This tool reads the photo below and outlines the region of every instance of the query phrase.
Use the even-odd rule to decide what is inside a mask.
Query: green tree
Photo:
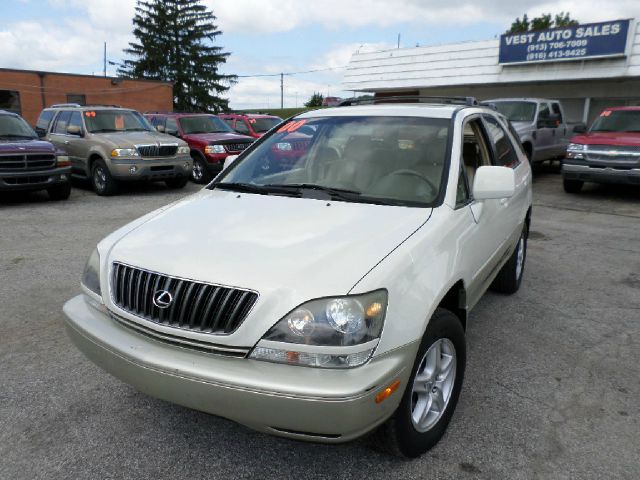
[[[315,92],[311,97],[305,104],[306,107],[317,107],[322,106],[323,100],[324,100],[324,96],[320,93],[319,92]]]
[[[222,47],[214,45],[215,38],[222,33],[214,23],[216,17],[198,0],[138,0],[133,20],[135,40],[123,52],[131,58],[125,60],[118,71],[119,75],[129,78],[141,78],[168,81],[173,82],[174,109],[181,111],[212,111],[217,112],[228,109],[228,100],[220,96],[226,92],[237,77],[233,75],[224,75],[219,72],[219,67],[226,62],[229,53],[223,51]]]
[[[522,20],[518,16],[512,24],[509,30],[505,34],[521,33],[560,27],[574,26],[579,24],[578,20],[571,19],[569,12],[561,12],[553,16],[551,13],[543,14],[530,20],[526,14],[524,14]]]

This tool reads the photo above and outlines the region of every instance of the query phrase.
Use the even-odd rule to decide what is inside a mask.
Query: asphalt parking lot
[[[407,462],[374,451],[365,439],[338,446],[307,444],[260,434],[226,420],[153,399],[139,393],[94,366],[70,343],[63,329],[62,303],[79,292],[79,280],[84,262],[98,240],[124,223],[199,188],[191,184],[183,191],[168,191],[162,185],[131,188],[118,197],[102,198],[76,187],[67,202],[47,202],[46,194],[0,195],[0,479],[175,478],[281,478],[596,479],[640,479],[640,214],[640,188],[589,186],[579,195],[564,194],[556,168],[539,170],[534,181],[534,209],[524,281],[520,292],[510,297],[488,293],[471,314],[468,331],[468,363],[461,399],[447,434],[437,447],[419,459]]]

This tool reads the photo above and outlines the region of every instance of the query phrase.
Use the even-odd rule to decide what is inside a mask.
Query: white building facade
[[[400,95],[445,96],[473,96],[481,100],[502,97],[538,97],[560,99],[569,120],[590,122],[606,107],[626,105],[640,105],[640,23],[634,20],[608,21],[627,23],[622,51],[615,54],[557,60],[547,59],[543,61],[500,63],[501,49],[504,58],[505,46],[504,37],[499,39],[410,48],[404,48],[368,53],[354,53],[348,66],[343,81],[344,90],[359,92],[374,92],[377,96]],[[577,39],[575,27],[572,40],[562,41],[562,32],[555,28],[549,32],[557,33],[565,52],[584,53],[580,48],[571,50],[565,49],[591,41]],[[581,26],[583,35],[590,30],[592,35],[603,35],[602,23],[597,27]],[[528,51],[534,52],[544,47],[531,43]],[[542,42],[548,47],[559,46],[559,42]],[[604,32],[617,31],[609,29],[605,25]],[[607,39],[597,37],[594,42]]]

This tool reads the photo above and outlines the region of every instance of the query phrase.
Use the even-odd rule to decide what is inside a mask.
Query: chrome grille
[[[244,320],[253,306],[258,296],[255,292],[191,281],[144,270],[115,262],[112,269],[111,289],[113,302],[122,309],[132,314],[158,324],[198,332],[218,334],[227,334],[233,332]],[[161,290],[169,292],[172,297],[172,303],[166,308],[162,309],[155,305],[153,299],[154,295]]]
[[[0,171],[13,171],[40,170],[54,168],[56,164],[56,158],[54,154],[12,154],[10,155],[0,155]]]
[[[233,152],[238,151],[242,151],[247,148],[252,144],[250,143],[235,143],[231,144],[226,144],[225,146],[228,151]]]
[[[172,145],[137,145],[136,147],[140,156],[145,157],[162,157],[173,156],[177,153],[178,145],[176,144]]]
[[[617,161],[627,163],[633,163],[640,162],[640,147],[630,146],[595,145],[588,145],[586,153],[588,160],[597,161]]]

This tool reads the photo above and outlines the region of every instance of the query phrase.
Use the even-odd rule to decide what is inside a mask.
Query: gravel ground
[[[98,240],[126,222],[197,189],[193,184],[181,191],[169,191],[160,185],[132,187],[118,197],[100,198],[85,189],[74,188],[69,202],[49,203],[45,194],[0,195],[0,479],[175,478],[290,478],[585,479],[640,479],[640,197],[640,188],[588,186],[580,195],[564,194],[557,169],[548,168],[538,171],[534,183],[534,210],[525,275],[521,291],[510,297],[488,293],[470,315],[468,334],[468,364],[461,399],[448,432],[438,446],[421,458],[408,462],[373,451],[366,439],[335,446],[309,444],[262,435],[232,422],[144,396],[94,366],[72,346],[63,329],[62,303],[79,292],[79,277],[86,258]]]

